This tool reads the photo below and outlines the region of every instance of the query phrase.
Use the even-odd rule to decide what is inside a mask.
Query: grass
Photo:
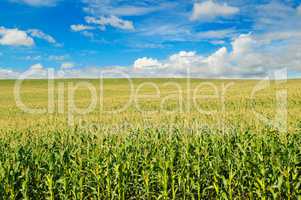
[[[73,112],[74,126],[68,126],[68,84],[76,84],[81,80],[56,80],[54,113],[29,114],[20,110],[15,104],[13,90],[15,81],[0,81],[0,196],[4,199],[213,199],[301,199],[301,101],[301,80],[290,80],[286,83],[279,85],[273,82],[270,87],[259,92],[251,99],[252,90],[259,81],[225,80],[209,80],[211,85],[204,85],[196,94],[211,96],[198,98],[194,104],[192,97],[195,88],[206,80],[191,80],[188,84],[186,79],[134,79],[134,88],[139,97],[136,103],[132,102],[126,110],[115,115],[104,111],[121,108],[128,101],[130,94],[128,82],[122,79],[109,79],[104,82],[103,92],[104,96],[102,105],[98,104],[92,112],[82,115]],[[26,105],[37,108],[47,108],[47,80],[30,80],[22,84],[21,97]],[[275,94],[285,88],[288,94],[287,103],[288,107],[287,131],[283,132],[272,126],[262,122],[254,115],[255,111],[272,120],[277,110]],[[75,102],[78,107],[83,108],[90,104],[90,92],[82,87],[75,92]],[[157,93],[151,84],[146,84],[138,90],[140,84],[154,82],[160,90],[160,96],[148,96]],[[58,100],[58,87],[63,85],[64,96]],[[85,80],[92,84],[99,91],[99,80]],[[223,86],[232,83],[222,100]],[[211,114],[199,113],[197,109],[216,111]],[[180,85],[181,92],[173,85],[165,85],[171,81]],[[217,87],[217,92],[213,89],[212,84]],[[165,99],[162,107],[161,102]]]

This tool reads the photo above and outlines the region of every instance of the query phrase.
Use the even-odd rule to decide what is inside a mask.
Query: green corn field
[[[0,199],[163,199],[301,199],[301,80],[292,80],[279,84],[274,81],[267,87],[252,95],[253,88],[260,82],[256,80],[201,80],[195,79],[188,81],[184,79],[134,79],[132,89],[126,79],[105,79],[100,86],[100,80],[54,80],[54,102],[49,109],[49,84],[47,80],[28,80],[23,82],[19,92],[24,105],[36,109],[48,109],[45,113],[27,113],[16,104],[15,81],[11,80],[0,81]],[[78,87],[71,93],[74,98],[70,99],[70,88],[82,81],[94,86],[97,98],[94,109],[85,113],[75,112],[90,105],[93,94],[83,85]],[[285,124],[284,129],[262,120],[258,115],[263,116],[272,122],[280,115],[286,117],[280,122]],[[286,92],[288,98],[276,98],[282,92]],[[130,102],[132,91],[138,98]],[[69,106],[71,100],[78,110]],[[280,103],[284,105],[285,110],[279,108]],[[198,98],[194,99],[194,93]]]

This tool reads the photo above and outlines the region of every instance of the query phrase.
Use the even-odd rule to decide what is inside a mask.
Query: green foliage
[[[300,81],[288,82],[289,93],[288,106],[288,131],[283,133],[254,119],[252,107],[259,112],[269,116],[273,116],[274,91],[269,90],[259,94],[257,100],[251,101],[248,95],[255,82],[249,81],[236,81],[236,86],[227,94],[226,113],[217,112],[213,115],[202,115],[193,109],[183,113],[141,113],[131,107],[123,113],[110,115],[96,111],[80,117],[82,121],[73,127],[68,127],[66,115],[58,113],[39,115],[30,115],[19,110],[14,103],[12,93],[13,81],[0,82],[1,96],[0,103],[0,199],[144,199],[301,199],[301,159],[300,92],[295,88],[300,88]],[[44,80],[26,82],[22,91],[25,103],[32,105],[47,106],[47,90],[43,89],[47,85]],[[104,102],[113,107],[127,98],[123,80],[108,80],[108,95]],[[207,100],[201,103],[204,109],[219,108],[219,104]],[[87,100],[84,91],[80,91],[78,105],[86,105]],[[141,107],[156,108],[156,99],[150,103],[141,102]],[[167,103],[167,107],[174,108],[177,104],[173,101]],[[167,81],[161,80],[152,80],[161,86]],[[169,95],[170,89],[166,88],[161,92]],[[182,80],[177,80],[181,85],[186,83]],[[135,84],[143,82],[140,78]],[[197,85],[196,80],[191,85]]]
[[[191,134],[174,129],[175,130],[163,128],[129,130],[129,134],[103,136],[96,134],[87,133],[82,130],[66,130],[62,132],[52,132],[42,133],[37,140],[26,139],[21,141],[12,133],[7,133],[7,137],[1,140],[0,159],[1,166],[0,187],[0,195],[5,199],[97,199],[202,199],[249,199],[297,199],[301,194],[301,174],[300,155],[301,140],[300,133],[286,135],[288,143],[284,143],[277,133],[259,132],[232,132],[226,135],[198,132]],[[19,144],[9,145],[14,140]]]

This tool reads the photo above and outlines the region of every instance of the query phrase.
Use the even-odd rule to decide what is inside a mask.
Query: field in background
[[[30,114],[17,107],[14,95],[14,81],[0,81],[0,196],[6,199],[34,198],[65,199],[199,199],[252,199],[256,198],[271,199],[301,199],[301,80],[292,80],[279,84],[271,80],[271,85],[253,95],[252,92],[259,82],[255,80],[212,80],[160,79],[134,79],[132,90],[127,79],[105,79],[102,86],[100,80],[56,80],[54,84],[54,103],[45,114]],[[23,83],[20,92],[20,96],[24,104],[31,108],[39,109],[48,107],[48,82],[44,80],[28,80]],[[279,112],[279,100],[276,95],[282,91],[287,91],[287,131],[280,131],[271,124],[264,123],[257,115],[261,115],[272,122]],[[80,82],[90,83],[96,91],[97,103],[91,113],[79,114],[69,105],[73,103],[79,108],[86,108],[91,102],[91,92],[84,87],[78,87],[70,97],[70,89]],[[125,106],[129,105],[122,112],[112,113]],[[131,94],[135,94],[135,99],[131,98]]]

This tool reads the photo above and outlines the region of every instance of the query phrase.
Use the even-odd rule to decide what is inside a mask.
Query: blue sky
[[[291,77],[299,76],[301,68],[301,0],[230,0],[135,0],[1,0],[0,7],[0,78],[16,77],[24,71],[31,70],[41,74],[46,68],[55,68],[57,72],[64,72],[66,76],[89,77],[102,70],[118,69],[131,74],[150,75],[155,76],[182,75],[188,68],[195,76],[208,77],[243,77],[262,76],[273,70],[287,68]]]

